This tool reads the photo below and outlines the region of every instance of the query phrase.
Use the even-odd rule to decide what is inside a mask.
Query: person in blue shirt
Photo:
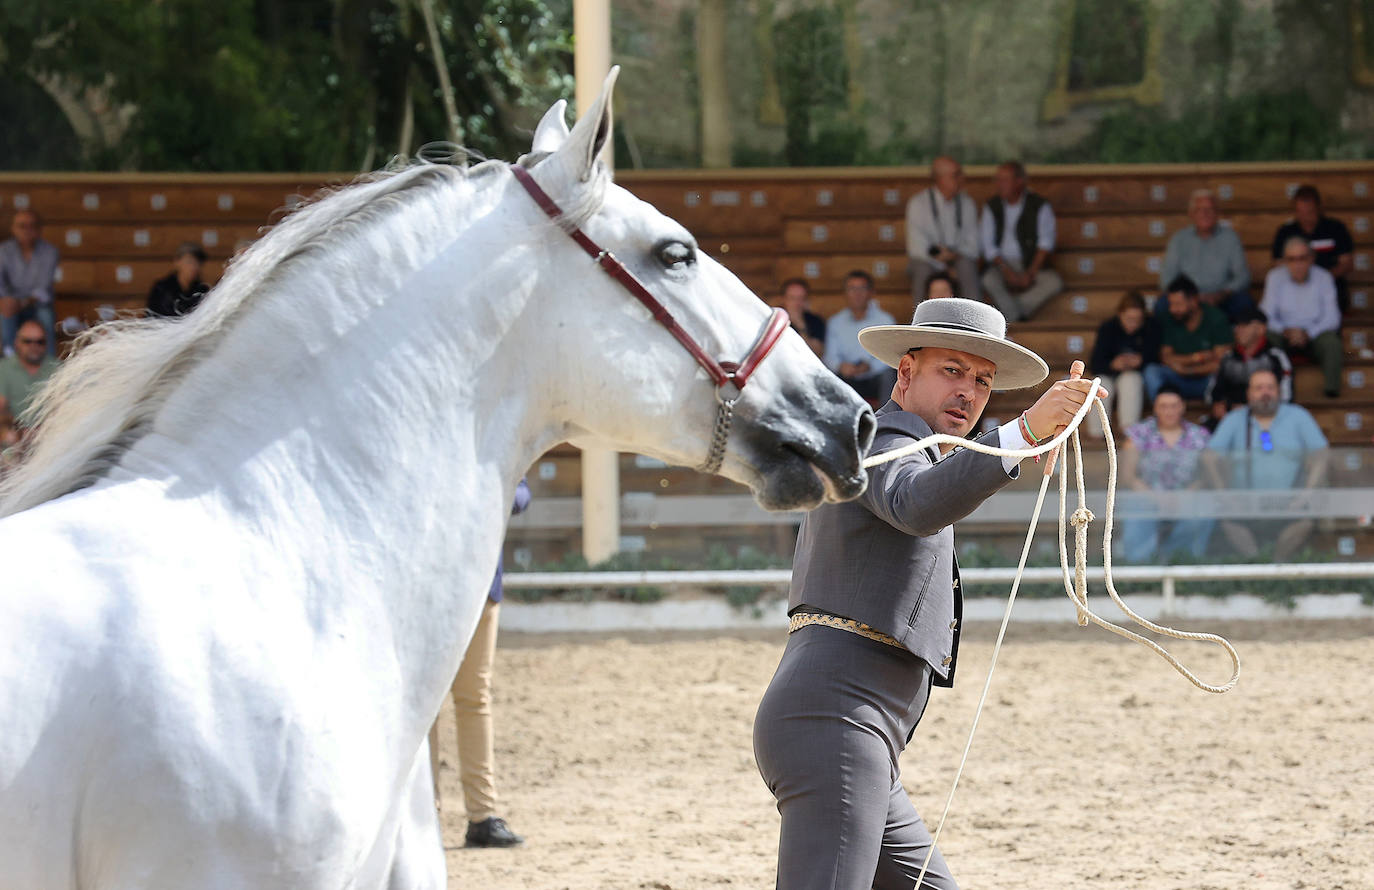
[[[859,396],[878,406],[886,400],[895,381],[895,375],[888,367],[876,362],[860,344],[858,334],[866,327],[894,324],[893,317],[880,308],[874,298],[873,278],[866,271],[854,270],[847,274],[845,281],[845,296],[847,308],[835,314],[827,321],[823,360],[827,367],[855,390]]]
[[[494,733],[491,703],[491,686],[499,616],[499,606],[503,596],[502,565],[499,561],[481,618],[452,685],[451,691],[455,709],[461,782],[468,822],[465,838],[466,847],[512,847],[523,843],[523,838],[512,831],[503,818],[497,815],[497,798],[494,779]],[[438,721],[430,730],[430,751],[436,802],[441,800],[438,787]],[[515,494],[511,515],[523,512],[529,506],[531,495],[526,480],[520,479]]]
[[[1221,420],[1209,443],[1205,463],[1214,484],[1219,488],[1258,490],[1282,490],[1316,488],[1324,484],[1330,445],[1311,414],[1299,405],[1281,402],[1278,377],[1266,367],[1251,372],[1245,406],[1234,409]],[[1273,540],[1275,561],[1285,561],[1298,551],[1314,529],[1311,518],[1276,518],[1244,521],[1223,520],[1220,524],[1225,537],[1242,557],[1253,558],[1259,554],[1261,541]]]

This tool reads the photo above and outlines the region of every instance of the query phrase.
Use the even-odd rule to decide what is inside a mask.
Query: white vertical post
[[[1165,574],[1162,579],[1162,608],[1164,616],[1173,616],[1175,612],[1176,596],[1175,580],[1172,574]]]
[[[583,450],[581,456],[581,474],[583,553],[588,562],[594,564],[618,552],[620,532],[618,454],[613,450],[597,447]],[[611,64],[610,0],[574,0],[575,96],[578,115],[582,114],[595,100]],[[613,147],[604,152],[603,161],[613,166]]]

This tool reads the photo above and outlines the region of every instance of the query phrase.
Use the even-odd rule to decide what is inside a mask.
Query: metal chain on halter
[[[733,417],[733,406],[741,391],[731,383],[717,389],[716,395],[719,406],[712,434],[711,442],[706,461],[699,469],[703,472],[710,474],[716,474],[722,466]],[[733,391],[733,396],[722,395],[727,386]]]

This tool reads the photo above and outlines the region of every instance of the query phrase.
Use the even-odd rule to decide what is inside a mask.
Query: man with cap
[[[797,544],[789,602],[791,632],[780,665],[760,705],[753,730],[756,761],[782,815],[777,886],[781,889],[913,888],[933,839],[902,788],[897,760],[924,712],[932,685],[951,686],[956,672],[962,607],[952,525],[1018,476],[1018,461],[940,445],[870,468],[866,494],[851,502],[824,505],[804,517]],[[992,391],[1035,386],[1049,375],[1041,358],[1006,338],[1006,320],[993,306],[951,297],[920,303],[911,324],[865,328],[859,339],[870,354],[898,371],[890,400],[878,410],[872,455],[900,448],[936,432],[962,437],[975,428]],[[1091,381],[1060,380],[1017,419],[979,438],[989,445],[1026,450],[1062,431],[1089,396]],[[923,887],[950,890],[957,886],[938,851],[933,854]]]

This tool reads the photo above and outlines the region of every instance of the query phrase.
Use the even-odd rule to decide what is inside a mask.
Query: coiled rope
[[[915,453],[933,445],[949,444],[1000,457],[1028,458],[1050,453],[995,644],[985,684],[977,706],[960,763],[915,887],[920,889],[952,804],[991,685],[993,676],[1056,459],[1065,440],[1072,440],[1079,507],[1070,514],[1067,509],[1068,454],[1059,466],[1060,514],[1058,524],[1060,561],[1066,593],[1076,607],[1079,626],[1093,624],[1150,648],[1197,688],[1217,695],[1232,690],[1239,680],[1240,658],[1231,643],[1217,634],[1183,631],[1154,623],[1130,609],[1116,592],[1111,567],[1111,546],[1117,478],[1117,456],[1109,418],[1099,398],[1087,398],[1063,432],[1041,445],[1027,449],[1005,449],[950,435],[936,433],[903,447],[867,458],[863,464],[866,469]],[[1087,506],[1078,428],[1094,406],[1102,422],[1108,459],[1108,473],[1103,540],[1103,569],[1106,589],[1114,602],[1136,624],[1153,632],[1177,639],[1207,642],[1222,647],[1231,658],[1233,670],[1230,679],[1220,686],[1205,683],[1158,643],[1106,620],[1092,612],[1087,603],[1086,557],[1089,523],[1095,518]],[[1066,525],[1074,525],[1075,558],[1072,578],[1067,564]],[[1094,378],[1091,393],[1097,393],[1101,378]]]

